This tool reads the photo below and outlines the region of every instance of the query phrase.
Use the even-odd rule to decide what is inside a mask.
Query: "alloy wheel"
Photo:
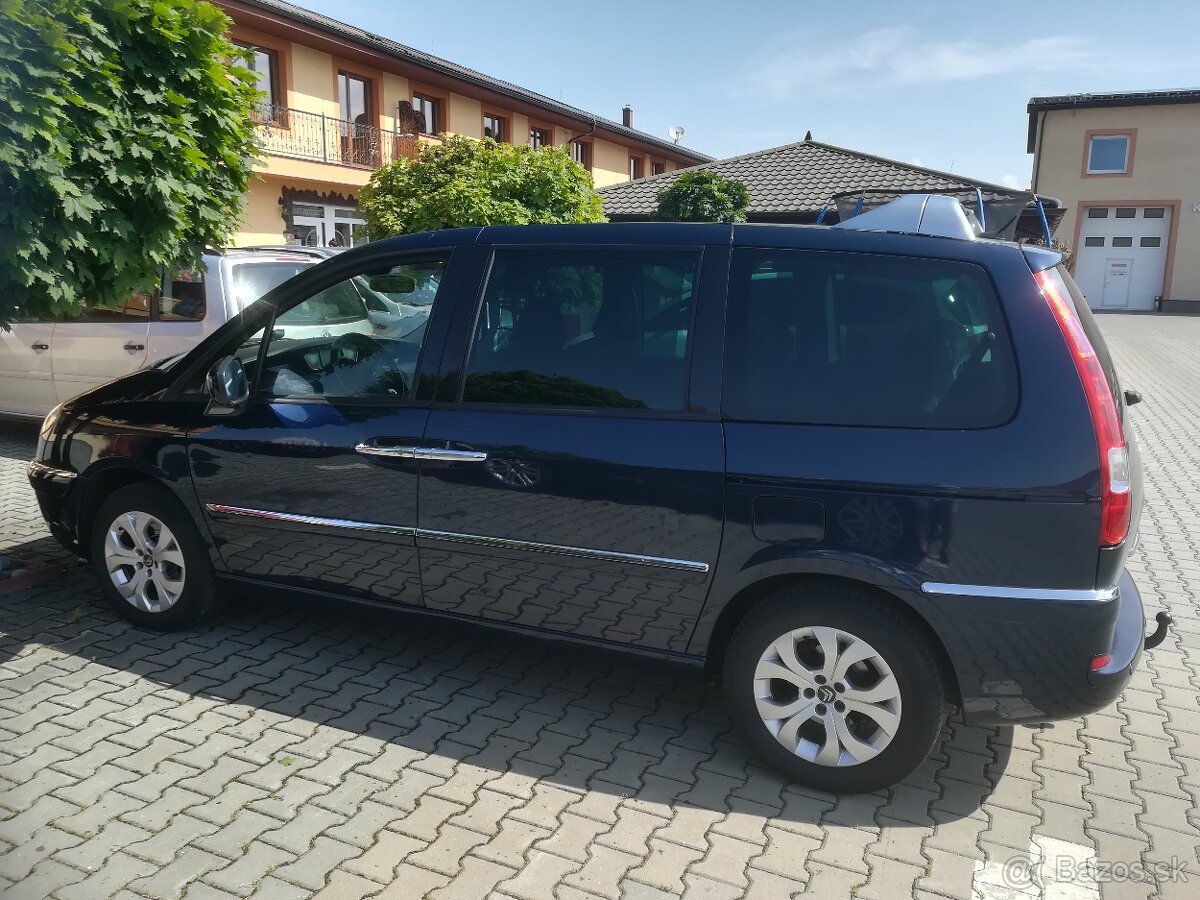
[[[754,695],[757,711],[765,727],[787,750],[806,760],[823,766],[844,767],[861,764],[877,756],[890,744],[900,726],[901,700],[898,683],[890,666],[872,645],[847,631],[827,626],[815,626],[792,630],[773,641],[761,655],[754,672]]]
[[[104,544],[105,567],[115,587],[124,599],[137,609],[152,613],[164,612],[175,604],[183,591],[185,580],[185,562],[182,550],[170,529],[157,517],[145,512],[131,511],[118,516],[107,529]]]

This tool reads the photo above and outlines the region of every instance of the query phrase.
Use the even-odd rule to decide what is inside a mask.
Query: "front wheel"
[[[178,501],[161,488],[151,484],[134,484],[116,491],[102,503],[95,516],[92,539],[92,563],[108,601],[122,616],[140,626],[166,631],[189,627],[216,607],[215,574],[200,532]]]
[[[858,793],[877,790],[899,781],[923,762],[939,735],[943,719],[944,689],[939,667],[923,634],[894,606],[871,595],[844,588],[796,586],[779,592],[749,613],[736,630],[729,646],[724,671],[725,691],[738,724],[754,748],[776,768],[799,783],[834,792]]]

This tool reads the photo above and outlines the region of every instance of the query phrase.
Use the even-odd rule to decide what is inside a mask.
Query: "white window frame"
[[[1129,160],[1132,137],[1129,133],[1120,133],[1118,134],[1094,134],[1089,137],[1086,174],[1097,175],[1129,174]],[[1115,141],[1122,140],[1126,143],[1121,167],[1116,169],[1102,168],[1094,168],[1093,163],[1093,152],[1097,141]]]

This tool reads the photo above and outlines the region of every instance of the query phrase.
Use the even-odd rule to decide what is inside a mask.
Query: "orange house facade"
[[[255,78],[266,99],[255,113],[262,156],[235,242],[238,246],[303,245],[348,247],[366,240],[364,222],[357,208],[357,194],[375,169],[396,159],[414,157],[422,142],[437,141],[440,133],[531,145],[568,147],[574,159],[588,169],[597,188],[707,162],[711,158],[632,128],[631,110],[625,109],[622,123],[606,119],[404,45],[277,0],[213,0],[232,20],[230,39],[250,51]]]
[[[1067,210],[1057,233],[1071,248],[1075,278],[1093,309],[1110,310],[1200,311],[1200,89],[1035,97],[1029,101],[1028,151],[1034,156],[1032,189],[1058,198]]]

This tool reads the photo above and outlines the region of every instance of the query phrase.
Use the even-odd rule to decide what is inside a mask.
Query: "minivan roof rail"
[[[299,253],[320,255],[319,248],[290,245],[254,245],[250,246],[240,246],[223,248],[211,251],[218,254],[224,254],[240,252],[246,252]]]

